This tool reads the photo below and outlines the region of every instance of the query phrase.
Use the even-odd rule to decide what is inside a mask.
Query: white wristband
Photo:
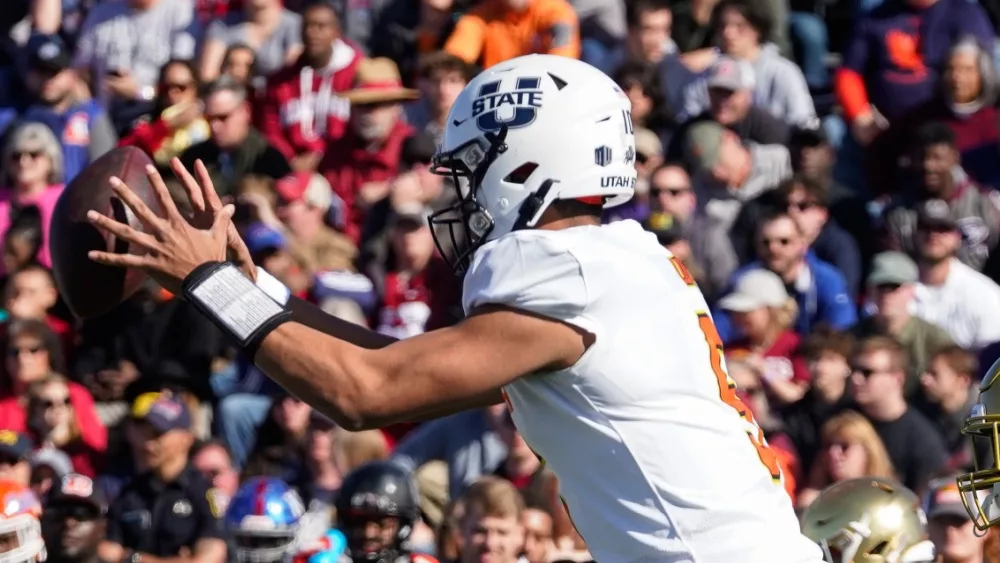
[[[256,274],[256,286],[282,306],[287,305],[291,295],[290,289],[261,267],[257,267]]]

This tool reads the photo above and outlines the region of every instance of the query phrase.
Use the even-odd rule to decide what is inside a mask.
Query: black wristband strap
[[[291,319],[292,313],[273,299],[248,278],[234,265],[228,262],[209,262],[196,267],[182,282],[182,295],[211,320],[240,346],[245,354],[252,360],[263,339],[273,330]]]

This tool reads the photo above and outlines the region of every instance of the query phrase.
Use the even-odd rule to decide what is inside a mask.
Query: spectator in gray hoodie
[[[747,61],[752,65],[755,78],[754,105],[765,109],[791,125],[807,125],[816,120],[816,111],[802,72],[794,63],[782,56],[776,46],[764,41],[770,35],[773,22],[767,4],[762,0],[721,0],[714,10],[712,20],[720,55],[725,54],[734,59]],[[683,104],[680,110],[680,117],[687,118],[698,115],[707,109],[710,104],[706,81],[710,72],[702,71],[695,76],[693,81],[683,86]]]

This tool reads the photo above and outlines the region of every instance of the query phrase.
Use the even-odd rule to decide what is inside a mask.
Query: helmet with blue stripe
[[[252,478],[242,485],[230,501],[224,520],[225,524],[235,541],[237,560],[241,563],[272,563],[286,560],[294,554],[297,547],[297,535],[304,512],[304,505],[297,492],[280,479],[268,477]]]

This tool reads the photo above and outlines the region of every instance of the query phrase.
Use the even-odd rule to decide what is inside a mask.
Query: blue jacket
[[[801,335],[807,335],[819,324],[825,324],[837,330],[843,330],[852,327],[857,321],[857,313],[856,306],[850,295],[843,275],[834,266],[820,260],[811,253],[806,256],[806,266],[810,272],[811,281],[808,288],[791,288],[799,308],[799,314],[794,327],[795,332]],[[725,345],[739,340],[742,336],[733,324],[727,312],[713,307],[713,318],[719,333]],[[758,260],[736,271],[731,279],[730,290],[745,272],[763,267]]]
[[[41,122],[48,125],[62,145],[64,160],[64,183],[68,183],[94,159],[112,149],[118,141],[104,108],[94,99],[71,105],[64,113],[57,113],[50,107],[38,104],[28,107],[21,117],[21,121]]]

